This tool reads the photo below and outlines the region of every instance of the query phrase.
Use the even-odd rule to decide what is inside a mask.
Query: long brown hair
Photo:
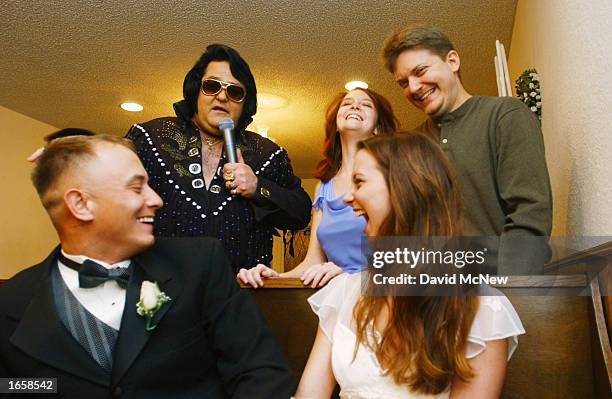
[[[447,390],[455,377],[468,380],[473,374],[465,358],[467,339],[478,305],[478,298],[471,296],[377,296],[365,294],[357,303],[354,310],[354,317],[356,321],[357,348],[360,343],[370,348],[387,374],[398,384],[408,386],[410,390],[422,394],[438,394]],[[459,236],[462,231],[462,208],[461,197],[453,171],[438,144],[424,133],[408,132],[388,137],[377,137],[368,139],[358,144],[359,151],[367,151],[376,159],[378,166],[386,181],[391,201],[389,214],[377,232],[377,236]],[[388,320],[381,334],[381,340],[375,343],[370,339],[383,311],[388,309]],[[367,289],[370,294],[373,288],[372,284]]]
[[[324,158],[317,163],[314,173],[314,177],[326,182],[333,178],[339,170],[342,160],[342,153],[339,133],[337,128],[336,119],[339,108],[347,92],[341,92],[334,97],[327,107],[325,117],[325,137],[323,153]],[[379,135],[383,136],[392,134],[399,128],[399,123],[393,112],[390,102],[383,96],[369,89],[354,89],[364,91],[372,100],[377,114],[377,126]]]

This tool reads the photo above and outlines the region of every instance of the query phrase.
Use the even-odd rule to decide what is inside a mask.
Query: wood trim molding
[[[600,346],[602,351],[603,358],[608,377],[609,387],[612,388],[612,350],[606,324],[604,313],[604,307],[602,301],[602,297],[600,294],[600,290],[598,278],[594,277],[590,283],[591,295],[595,319],[595,323]]]
[[[305,288],[312,289],[309,287],[304,285],[299,278],[289,278],[280,277],[276,278],[264,278],[264,287],[258,288],[259,289],[263,288],[266,289],[298,289]],[[237,282],[238,282],[241,288],[254,289],[250,284],[244,284],[241,280],[237,278]]]
[[[508,283],[503,285],[492,285],[497,288],[575,288],[586,287],[588,284],[586,275],[565,275],[543,276],[509,276]],[[264,279],[264,286],[257,289],[312,289],[311,287],[305,286],[299,278],[289,278],[278,277]],[[253,289],[250,285],[242,283],[238,278],[237,280],[241,288]]]
[[[570,275],[540,276],[511,276],[508,284],[501,287],[516,288],[541,287],[548,287],[573,288],[588,285],[586,278],[580,274],[574,274]],[[603,244],[570,255],[561,259],[545,265],[544,270],[546,274],[551,274],[556,272],[565,267],[587,262],[608,257],[612,260],[612,240]],[[299,278],[274,278],[264,279],[264,288],[275,289],[288,289],[311,288],[303,285]],[[237,280],[241,288],[252,288],[250,285],[242,283],[238,278]]]
[[[558,260],[550,263],[544,266],[545,273],[554,272],[560,270],[561,268],[581,263],[585,263],[591,261],[596,257],[601,259],[607,257],[612,258],[612,241],[610,241],[600,245],[581,251],[575,253]]]

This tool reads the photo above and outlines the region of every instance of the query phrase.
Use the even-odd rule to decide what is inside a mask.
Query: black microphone
[[[237,159],[235,143],[234,136],[234,128],[235,126],[233,120],[230,118],[222,118],[219,123],[219,128],[223,133],[224,138],[225,146],[228,162],[232,163],[236,163]]]

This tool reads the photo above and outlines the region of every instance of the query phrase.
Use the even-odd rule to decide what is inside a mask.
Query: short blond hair
[[[44,207],[48,210],[58,204],[61,198],[57,198],[50,195],[54,187],[59,183],[61,178],[81,165],[86,161],[93,159],[96,155],[95,150],[95,145],[106,143],[120,145],[134,151],[134,145],[129,139],[108,135],[104,135],[84,136],[80,135],[54,139],[47,144],[43,153],[37,161],[31,175],[31,179]]]

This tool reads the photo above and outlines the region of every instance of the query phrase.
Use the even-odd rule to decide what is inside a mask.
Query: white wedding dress
[[[409,391],[406,386],[399,386],[389,377],[384,375],[374,353],[364,346],[360,346],[354,361],[353,357],[356,338],[352,314],[354,305],[361,294],[361,282],[363,272],[351,274],[344,273],[336,277],[326,286],[313,295],[308,300],[313,310],[319,317],[322,330],[332,343],[332,367],[335,378],[341,388],[340,397],[344,399],[388,399],[449,398],[449,391],[436,395],[420,395]],[[515,310],[507,298],[501,294],[497,296],[480,297],[480,304],[469,334],[466,358],[475,357],[486,349],[486,341],[508,338],[508,360],[516,348],[518,341],[517,336],[526,333]]]

